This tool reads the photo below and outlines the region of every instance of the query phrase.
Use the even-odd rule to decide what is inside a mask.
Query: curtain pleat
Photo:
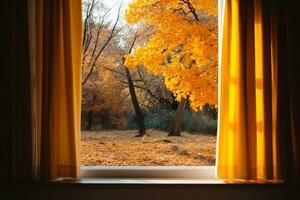
[[[80,127],[81,75],[81,32],[82,21],[81,0],[13,0],[9,1],[0,1],[0,5],[1,39],[1,51],[0,96],[0,180],[13,182],[18,181],[26,181],[35,179],[52,180],[58,177],[78,177],[80,168]]]
[[[38,68],[37,81],[38,88],[37,95],[38,128],[37,134],[40,134],[41,141],[40,148],[40,159],[41,163],[40,168],[40,176],[44,179],[53,179],[59,177],[78,177],[79,173],[80,163],[79,154],[80,150],[80,111],[81,91],[80,78],[81,70],[80,66],[81,62],[81,0],[55,0],[53,1],[37,1],[36,9],[37,51]]]
[[[299,177],[299,116],[299,107],[296,103],[297,95],[295,86],[300,80],[295,74],[297,70],[295,63],[289,63],[288,52],[294,55],[300,52],[288,50],[288,40],[293,40],[286,34],[293,28],[287,24],[293,21],[289,16],[287,4],[282,1],[260,0],[226,0],[224,17],[220,80],[220,97],[219,102],[220,106],[218,135],[217,176],[226,179],[263,180],[291,180]]]

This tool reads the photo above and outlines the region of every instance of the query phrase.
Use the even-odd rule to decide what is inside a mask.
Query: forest
[[[81,118],[82,140],[82,165],[125,166],[129,165],[154,166],[173,166],[184,165],[189,166],[214,165],[216,135],[217,131],[218,99],[218,31],[217,0],[138,0],[126,1],[84,0],[82,11],[83,34],[82,49],[82,114]]]

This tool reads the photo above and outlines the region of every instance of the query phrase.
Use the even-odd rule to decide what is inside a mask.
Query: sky
[[[109,17],[110,20],[112,20],[116,19],[118,13],[118,9],[120,4],[122,0],[102,0],[102,1],[107,8],[109,8],[113,7],[111,14]],[[126,23],[126,20],[124,18],[125,11],[128,5],[128,3],[132,1],[133,0],[123,0],[123,4],[121,5],[123,5],[121,11],[121,15],[120,22],[122,23]]]

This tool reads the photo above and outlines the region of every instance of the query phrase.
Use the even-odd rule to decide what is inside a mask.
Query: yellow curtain
[[[217,177],[225,179],[264,180],[281,180],[299,178],[299,155],[300,150],[299,141],[299,114],[296,114],[299,107],[296,103],[298,98],[295,91],[296,77],[292,72],[296,72],[296,65],[288,62],[288,29],[286,24],[289,19],[286,5],[283,1],[275,0],[226,0],[225,7],[222,41],[220,78],[219,121],[217,152]]]
[[[59,177],[79,177],[80,161],[80,116],[81,94],[81,33],[82,20],[81,15],[81,0],[39,0],[35,2],[36,38],[36,108],[36,138],[35,142],[36,154],[36,163],[41,166],[36,167],[40,172],[39,176],[43,179],[53,179]]]

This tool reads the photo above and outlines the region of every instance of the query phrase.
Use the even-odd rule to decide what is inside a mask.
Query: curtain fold
[[[12,182],[34,180],[32,179],[52,180],[58,177],[78,177],[80,168],[80,127],[81,75],[81,47],[82,21],[81,0],[13,0],[0,2],[1,27],[5,27],[1,33],[1,65],[3,70],[0,74],[1,101],[0,106],[0,180]]]
[[[37,105],[36,109],[37,115],[37,130],[36,134],[39,134],[40,143],[35,146],[40,149],[40,167],[40,176],[44,179],[53,179],[59,177],[78,177],[80,166],[80,130],[81,72],[81,18],[81,0],[61,0],[43,1],[41,0],[36,2],[36,39],[37,77],[36,81],[37,89]]]
[[[292,10],[284,1],[258,0],[226,0],[224,18],[222,41],[220,80],[220,97],[219,101],[220,107],[219,116],[217,168],[217,176],[226,179],[261,180],[290,180],[299,178],[299,155],[300,149],[299,138],[299,107],[297,103],[299,99],[295,85],[299,83],[299,78],[295,75],[298,71],[296,63],[291,63],[287,53],[294,55],[300,52],[290,50],[287,45],[289,40],[297,40],[295,36],[288,33],[293,27],[287,24],[293,20],[291,13],[287,12]]]

